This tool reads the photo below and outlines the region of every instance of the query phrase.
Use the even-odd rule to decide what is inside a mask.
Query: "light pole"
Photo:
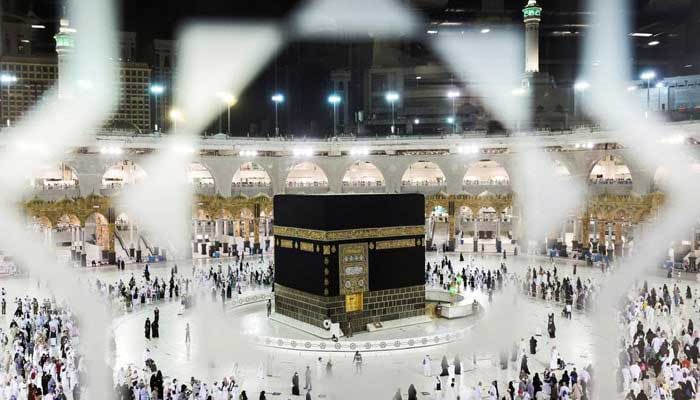
[[[159,95],[163,93],[165,89],[163,85],[157,84],[155,84],[150,86],[150,92],[154,95],[155,99],[154,116],[154,121],[155,131],[158,132],[159,130],[158,99]]]
[[[399,94],[395,92],[391,91],[393,92],[387,92],[385,96],[386,100],[391,104],[391,116],[392,120],[391,127],[391,133],[395,135],[395,102],[399,100]]]
[[[230,136],[231,132],[230,128],[231,118],[231,109],[238,101],[236,97],[229,93],[221,92],[219,96],[227,107],[227,135]]]
[[[456,133],[457,129],[456,124],[456,98],[460,96],[460,93],[457,91],[451,90],[447,92],[447,96],[450,100],[451,98],[452,106],[452,114],[451,118],[447,118],[449,122],[451,119],[451,123],[453,127],[453,133],[457,134]]]
[[[173,133],[177,133],[177,123],[183,119],[182,114],[179,110],[178,110],[174,108],[170,110],[169,115],[170,118],[173,124]]]
[[[657,110],[660,114],[661,110],[661,89],[665,87],[664,86],[663,82],[658,82],[656,85],[657,90],[658,106]]]
[[[579,111],[580,105],[577,103],[583,103],[583,98],[585,91],[589,89],[590,88],[590,84],[588,82],[584,81],[577,81],[574,85],[574,91],[581,94],[581,100],[580,102],[576,102],[575,106],[576,118],[579,119],[580,117],[580,109]],[[574,98],[575,102],[576,100],[576,95]]]
[[[333,106],[333,136],[336,137],[337,135],[337,106],[341,101],[341,97],[337,94],[332,94],[328,97],[327,101]]]
[[[0,83],[7,85],[7,105],[6,110],[7,116],[6,114],[7,127],[10,127],[11,124],[10,119],[10,107],[9,103],[10,97],[10,88],[11,84],[17,82],[17,77],[12,75],[2,74],[0,77]]]
[[[278,108],[279,104],[284,102],[284,95],[283,95],[279,93],[275,93],[271,98],[271,99],[274,103],[275,111],[275,137],[279,137],[279,131],[278,112]]]
[[[655,72],[650,70],[651,71],[646,71],[641,74],[641,79],[646,81],[647,85],[647,118],[650,105],[650,81],[656,77],[656,73]]]

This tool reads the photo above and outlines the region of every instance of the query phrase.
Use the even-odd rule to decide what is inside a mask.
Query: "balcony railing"
[[[629,185],[631,186],[633,182],[631,178],[592,178],[588,181],[594,185]]]
[[[103,196],[112,196],[117,194],[128,184],[124,183],[106,183],[108,184],[103,184],[100,190],[100,194]]]
[[[247,197],[251,197],[255,196],[259,194],[264,194],[270,196],[272,195],[272,188],[270,184],[249,184],[243,185],[234,183],[231,187],[232,196],[238,196],[242,195]]]
[[[507,186],[510,184],[509,180],[498,180],[493,179],[489,180],[464,180],[463,182],[463,186]]]
[[[429,195],[436,194],[440,192],[446,192],[447,188],[445,184],[430,184],[432,185],[424,184],[409,183],[403,182],[401,188],[401,193],[419,193]]]
[[[194,190],[196,194],[203,195],[213,195],[216,193],[216,189],[214,184],[210,184],[194,183]]]
[[[329,192],[329,187],[327,182],[304,182],[303,184],[299,182],[296,183],[292,182],[288,182],[285,191],[286,193],[299,194],[320,194]]]
[[[60,185],[51,185],[33,186],[31,193],[32,195],[44,200],[54,200],[62,198],[67,197],[71,198],[80,196],[80,191],[79,186],[75,185],[66,185],[62,184]]]

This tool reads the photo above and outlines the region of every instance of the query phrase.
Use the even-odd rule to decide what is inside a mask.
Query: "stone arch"
[[[211,218],[207,211],[201,208],[199,208],[195,210],[193,217],[193,219],[200,220],[200,221],[205,220],[210,220]]]
[[[384,176],[379,168],[371,162],[359,160],[351,164],[346,170],[342,178],[342,185],[344,188],[359,189],[361,192],[363,189],[382,188],[386,187]]]
[[[478,218],[482,221],[494,221],[499,218],[497,211],[494,207],[488,206],[484,206],[479,209],[477,213]]]
[[[217,186],[216,185],[215,179],[210,170],[207,166],[200,162],[196,161],[189,164],[187,173],[188,183],[193,185],[197,188],[213,187]]]
[[[68,226],[80,226],[82,225],[80,220],[78,216],[74,214],[62,214],[58,219],[57,225]]]
[[[117,189],[126,185],[130,185],[138,182],[146,178],[147,174],[140,165],[130,160],[122,160],[108,167],[102,177],[102,188],[113,188]]]
[[[110,236],[108,218],[99,212],[93,212],[85,219],[85,233],[87,242],[97,245],[100,249],[105,250],[110,249],[110,242],[109,244]]]
[[[506,186],[510,184],[510,176],[504,167],[496,161],[489,159],[482,159],[473,162],[469,165],[463,178],[463,183],[466,185],[478,185],[501,186]]]
[[[308,161],[304,161],[293,165],[289,168],[286,179],[285,184],[287,188],[327,187],[329,186],[329,181],[327,176],[323,169],[318,164]]]
[[[60,189],[71,189],[79,186],[79,180],[76,169],[62,162],[57,165],[49,165],[41,167],[36,175],[30,178],[30,184],[33,188],[45,190]]]
[[[232,178],[232,185],[238,187],[254,187],[269,188],[272,182],[269,174],[265,168],[261,165],[252,161],[249,161],[242,164],[235,172]]]
[[[38,216],[34,216],[32,219],[34,224],[41,227],[49,229],[53,229],[53,224],[50,219],[46,216],[42,215]]]
[[[430,161],[416,161],[407,167],[401,179],[401,186],[444,186],[446,183],[446,178],[444,173],[437,163]]]
[[[470,218],[474,216],[474,212],[473,212],[472,208],[466,205],[463,205],[459,207],[459,215],[461,215],[465,217]]]
[[[632,184],[632,178],[631,171],[623,158],[617,155],[607,154],[604,157],[594,162],[590,169],[589,176],[590,183],[600,183],[605,184],[609,183]]]

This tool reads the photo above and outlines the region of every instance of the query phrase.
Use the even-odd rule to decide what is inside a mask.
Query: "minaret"
[[[539,29],[541,18],[542,8],[537,4],[536,0],[529,0],[523,11],[525,27],[525,73],[535,73],[539,72]]]
[[[70,21],[66,18],[61,18],[59,31],[54,37],[56,44],[56,50],[58,58],[58,94],[59,98],[67,98],[72,96],[72,84],[70,81],[70,71],[68,67],[69,61],[74,51],[75,43],[74,35],[76,31],[75,29],[70,27]]]

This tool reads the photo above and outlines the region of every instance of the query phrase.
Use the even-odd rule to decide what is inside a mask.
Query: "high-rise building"
[[[56,88],[59,98],[67,98],[73,95],[72,81],[68,75],[67,66],[74,51],[75,42],[74,38],[75,30],[68,19],[62,18],[59,25],[59,30],[54,37],[56,44],[56,54],[44,56],[31,55],[25,56],[11,56],[5,55],[0,58],[0,113],[3,124],[14,123],[25,116],[51,89]],[[147,64],[127,61],[117,61],[113,66],[119,70],[119,99],[118,104],[112,115],[106,119],[105,125],[112,129],[124,129],[132,131],[149,132],[150,124],[149,89],[151,78],[151,70]],[[121,41],[122,47],[120,54],[128,59],[133,59],[135,34],[124,34]]]
[[[159,85],[162,89],[162,93],[153,93],[153,101],[151,106],[153,118],[152,124],[157,125],[161,131],[169,127],[168,111],[172,106],[174,68],[177,56],[176,42],[172,40],[156,39],[153,42],[153,50],[151,56],[150,63],[152,70],[152,75],[151,77],[153,85]]]
[[[5,76],[0,81],[0,113],[3,127],[9,121],[12,126],[37,104],[41,101],[46,93],[53,88],[58,80],[59,69],[56,61],[56,57],[48,56],[19,57],[15,56],[3,56],[0,60],[0,76]]]
[[[120,90],[118,107],[110,119],[111,126],[115,128],[120,128],[130,130],[132,126],[142,133],[151,133],[151,118],[149,102],[149,91],[151,79],[151,70],[147,63],[123,62],[119,64],[119,86]]]

